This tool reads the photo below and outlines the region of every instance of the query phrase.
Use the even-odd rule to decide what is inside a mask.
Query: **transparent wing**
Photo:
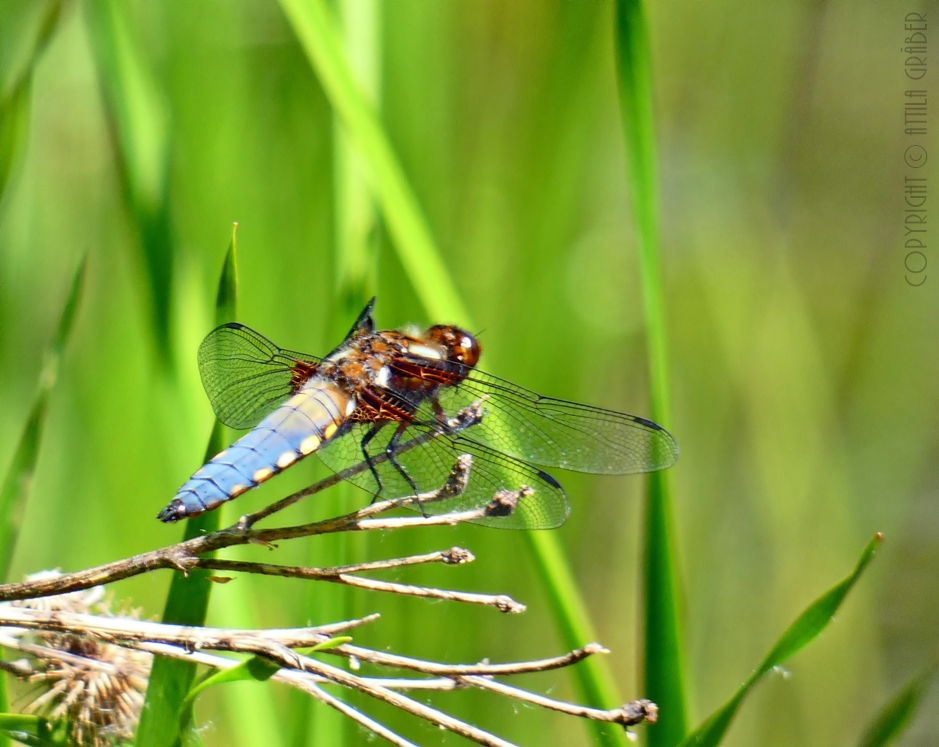
[[[678,447],[672,436],[656,423],[640,417],[605,409],[543,396],[492,375],[473,370],[459,386],[441,387],[438,398],[448,416],[485,396],[484,415],[481,423],[472,427],[471,438],[494,449],[534,464],[596,474],[626,474],[664,469],[674,464],[678,456]]]
[[[281,349],[260,334],[238,323],[230,323],[216,328],[203,340],[198,353],[198,363],[203,385],[218,419],[232,428],[241,429],[253,427],[291,395],[298,377],[302,380],[310,377],[319,361],[316,357]]]
[[[472,455],[473,462],[466,490],[461,495],[442,501],[425,503],[423,507],[427,514],[440,514],[471,509],[485,505],[501,490],[517,491],[526,486],[535,492],[519,501],[517,510],[511,516],[482,518],[473,523],[507,529],[548,529],[561,525],[569,514],[569,503],[561,486],[549,475],[536,468],[496,451],[465,436],[442,434],[436,425],[414,423],[407,428],[402,437],[396,459],[422,493],[436,490],[445,484],[459,456],[465,454]],[[362,438],[373,427],[373,423],[355,423],[345,435],[326,445],[317,452],[327,466],[337,472],[363,461],[361,446]],[[384,461],[375,465],[382,482],[381,490],[370,470],[351,477],[350,481],[369,492],[386,499],[414,495],[414,489],[389,461]],[[370,456],[382,454],[398,425],[392,422],[386,425],[368,445]],[[409,440],[431,437],[414,448],[407,448]]]

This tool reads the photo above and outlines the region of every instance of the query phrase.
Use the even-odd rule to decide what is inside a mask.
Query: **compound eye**
[[[462,363],[470,367],[474,367],[478,361],[480,354],[480,347],[478,341],[471,335],[467,333],[463,333],[454,347],[454,353],[457,360]]]

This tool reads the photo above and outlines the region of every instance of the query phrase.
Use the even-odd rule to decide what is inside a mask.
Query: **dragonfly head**
[[[474,367],[478,361],[481,353],[481,347],[477,339],[467,331],[451,325],[436,325],[429,328],[425,334],[427,340],[443,347],[447,352],[448,360],[460,363],[470,368]]]

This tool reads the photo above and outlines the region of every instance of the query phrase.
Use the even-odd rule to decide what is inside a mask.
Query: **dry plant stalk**
[[[297,526],[255,529],[256,522],[365,468],[360,464],[244,517],[231,527],[157,550],[74,573],[42,575],[0,587],[0,603],[0,645],[22,651],[29,658],[2,667],[20,678],[49,685],[32,705],[33,711],[68,720],[74,743],[101,747],[129,737],[139,712],[150,655],[174,657],[223,670],[239,665],[239,661],[213,652],[251,654],[280,665],[273,678],[308,693],[396,746],[413,744],[321,687],[325,683],[337,684],[379,700],[482,745],[509,747],[504,739],[403,694],[409,690],[447,690],[470,687],[486,689],[513,699],[583,718],[631,726],[656,719],[656,705],[641,699],[608,711],[557,700],[497,682],[493,677],[551,670],[568,666],[607,650],[595,643],[551,659],[500,664],[453,665],[406,657],[344,643],[324,648],[317,656],[343,658],[396,670],[399,676],[386,678],[366,677],[293,650],[321,645],[336,635],[376,620],[378,615],[313,628],[242,630],[179,626],[114,615],[90,603],[100,585],[163,568],[188,572],[194,569],[282,576],[344,584],[375,591],[492,606],[504,612],[521,613],[525,606],[504,595],[488,595],[381,581],[359,575],[365,572],[436,562],[457,565],[473,561],[472,554],[458,547],[439,552],[331,568],[310,568],[200,557],[221,548],[248,543],[270,544],[276,541],[328,533],[458,523],[511,512],[532,494],[529,489],[497,494],[488,505],[472,510],[431,516],[391,517],[381,516],[396,507],[443,500],[460,495],[468,483],[473,460],[467,454],[459,457],[444,487],[427,494],[377,502],[346,515]],[[457,417],[480,418],[478,405]]]

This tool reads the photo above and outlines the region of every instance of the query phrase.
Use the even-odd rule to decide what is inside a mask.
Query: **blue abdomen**
[[[157,515],[162,521],[170,522],[206,511],[251,489],[315,451],[335,436],[355,407],[355,398],[324,379],[313,379],[289,400],[265,418],[250,432],[214,457],[195,473],[179,490],[172,502]]]

